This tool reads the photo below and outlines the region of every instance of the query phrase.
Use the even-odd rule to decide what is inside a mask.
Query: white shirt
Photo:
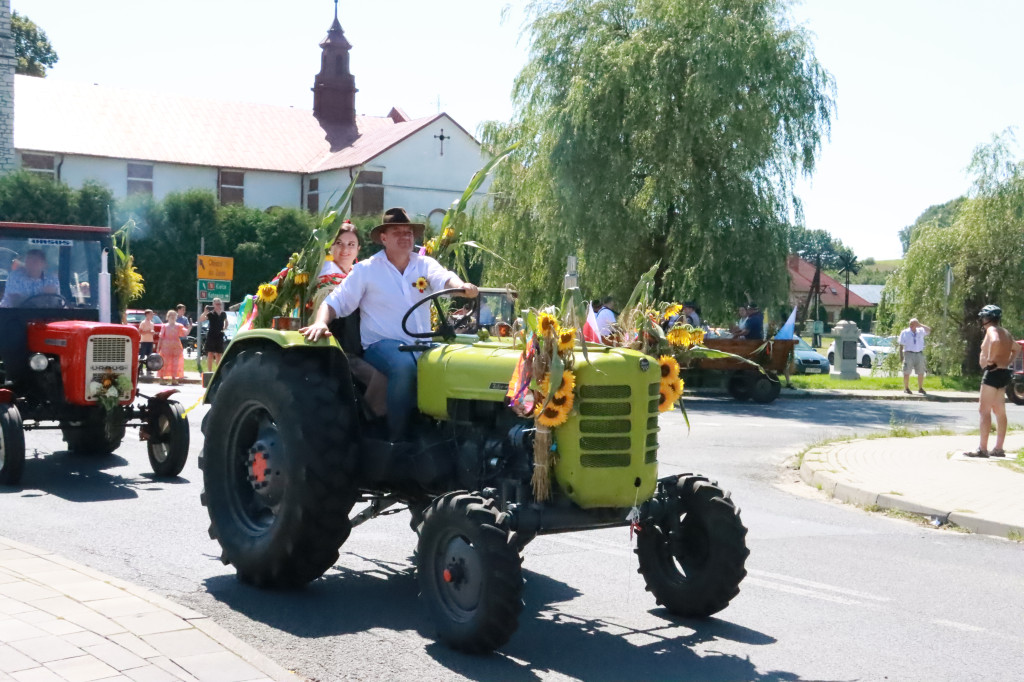
[[[361,341],[364,349],[381,340],[390,339],[412,344],[416,340],[403,332],[401,322],[408,309],[431,293],[441,290],[455,274],[445,269],[433,258],[411,253],[409,263],[402,274],[387,258],[383,250],[366,260],[355,264],[349,275],[325,300],[339,317],[344,317],[359,309],[361,316]],[[410,331],[420,333],[430,332],[431,328],[429,305],[423,305],[410,316],[407,325]],[[422,294],[414,284],[422,276],[428,284]]]
[[[610,308],[604,307],[596,314],[596,318],[598,327],[598,334],[603,337],[611,335],[612,331],[611,327],[615,323],[616,319],[615,313]]]
[[[908,327],[901,332],[898,338],[899,345],[903,346],[905,352],[923,352],[925,344],[925,337],[928,333],[923,327],[919,327],[915,332]]]
[[[317,277],[321,277],[328,275],[338,274],[342,275],[346,274],[337,265],[333,260],[325,261]]]

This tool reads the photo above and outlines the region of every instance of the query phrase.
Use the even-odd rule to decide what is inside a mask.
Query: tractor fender
[[[298,332],[260,328],[240,332],[233,338],[208,384],[203,403],[211,404],[223,379],[232,369],[235,361],[242,352],[249,351],[288,353],[299,353],[321,357],[324,371],[336,375],[343,380],[342,385],[351,385],[351,374],[347,357],[333,336],[327,336],[316,342],[311,342]]]

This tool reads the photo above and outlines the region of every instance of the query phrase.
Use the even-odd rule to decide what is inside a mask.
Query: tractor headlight
[[[164,363],[161,355],[154,353],[146,357],[145,363],[148,369],[152,371],[156,371],[161,369]]]
[[[46,355],[39,353],[34,353],[29,359],[29,365],[32,370],[39,372],[46,370],[49,364],[49,360]]]
[[[640,369],[644,372],[648,371],[650,367],[650,363],[648,358],[645,356],[639,360],[639,365]]]

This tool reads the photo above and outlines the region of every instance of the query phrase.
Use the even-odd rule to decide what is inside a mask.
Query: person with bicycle
[[[360,311],[360,335],[366,361],[387,376],[388,426],[391,440],[403,440],[416,400],[417,361],[413,354],[399,350],[400,346],[417,341],[403,330],[402,321],[406,311],[431,293],[445,289],[462,289],[467,299],[478,296],[478,286],[464,281],[432,258],[413,253],[415,243],[422,240],[425,225],[412,222],[403,208],[392,208],[384,212],[382,223],[370,231],[370,240],[385,248],[371,257],[354,265],[351,272],[320,306],[315,322],[300,330],[308,340],[315,341],[329,333],[328,326],[332,320]],[[414,311],[407,321],[407,329],[414,334],[431,332],[430,312],[424,305]]]

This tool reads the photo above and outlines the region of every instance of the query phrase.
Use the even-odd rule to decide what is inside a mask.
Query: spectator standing
[[[600,310],[596,313],[596,317],[598,328],[598,332],[604,344],[609,344],[613,333],[612,328],[616,321],[617,317],[614,310],[615,304],[615,299],[611,296],[607,296],[602,300]]]
[[[924,354],[925,342],[925,337],[930,334],[930,328],[920,323],[917,318],[911,318],[908,327],[901,332],[898,337],[898,342],[900,346],[900,355],[903,367],[904,393],[912,394],[909,385],[909,378],[912,370],[917,374],[918,392],[922,395],[927,395],[923,387],[925,371],[926,371]]]
[[[185,334],[181,336],[181,344],[184,348],[186,344],[186,339],[191,332],[194,325],[193,324],[187,314],[187,309],[184,303],[179,303],[175,308],[177,318],[177,324],[181,326],[185,329]]]
[[[984,336],[979,357],[979,365],[984,371],[980,389],[979,402],[980,424],[980,444],[976,451],[964,453],[967,457],[1006,457],[1003,446],[1007,429],[1007,419],[1005,411],[1005,390],[1012,379],[1013,373],[1009,368],[1019,348],[1008,331],[1001,326],[1001,309],[994,305],[986,305],[979,313],[979,320],[984,331]],[[987,446],[992,414],[996,415],[997,431],[996,446],[989,452]]]
[[[212,306],[208,306],[198,320],[199,324],[208,319],[208,331],[205,346],[207,358],[207,371],[212,372],[219,363],[225,347],[225,330],[227,323],[227,316],[223,308],[223,301],[219,297],[213,299]]]
[[[187,334],[185,327],[177,322],[177,311],[169,310],[157,341],[157,351],[165,362],[157,374],[163,385],[178,385],[184,378],[184,350],[181,343],[181,338]]]
[[[145,309],[145,319],[139,323],[139,330],[141,339],[140,344],[140,359],[144,360],[154,351],[155,335],[155,324],[153,320],[153,310]],[[146,375],[151,376],[153,372],[146,365]]]

